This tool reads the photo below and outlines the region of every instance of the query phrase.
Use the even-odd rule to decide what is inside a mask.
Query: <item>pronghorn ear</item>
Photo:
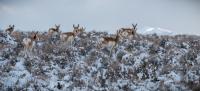
[[[133,24],[133,28],[136,29],[137,25],[137,22],[134,26]]]

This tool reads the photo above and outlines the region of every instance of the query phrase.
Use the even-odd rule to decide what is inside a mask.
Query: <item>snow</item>
[[[151,27],[147,27],[142,29],[141,29],[138,31],[142,34],[151,34],[164,35],[174,35],[174,32],[171,31],[167,29],[156,27],[158,28]]]
[[[98,46],[99,39],[103,36],[114,36],[104,32],[88,32],[76,37],[72,46],[59,46],[63,44],[59,40],[59,38],[55,38],[54,40],[50,39],[46,41],[38,41],[31,56],[24,57],[23,52],[23,47],[19,46],[15,38],[1,32],[0,40],[3,40],[2,44],[6,46],[6,48],[0,48],[0,90],[5,91],[9,89],[15,90],[42,91],[66,91],[70,90],[75,91],[92,91],[96,90],[117,91],[169,91],[189,91],[199,86],[200,72],[200,43],[199,41],[200,37],[176,35],[171,36],[172,32],[171,31],[159,28],[148,28],[145,33],[150,33],[155,32],[160,34],[154,35],[139,34],[138,37],[131,40],[127,39],[121,40],[113,51],[111,57],[108,52],[110,48],[99,49]],[[29,33],[24,33],[24,36],[28,36]],[[56,44],[51,44],[53,41],[57,41]],[[163,33],[168,35],[160,37]],[[160,42],[165,39],[164,43]]]
[[[16,67],[13,67],[14,70],[9,72],[8,77],[4,77],[6,78],[2,80],[4,80],[4,84],[9,87],[15,86],[16,83],[20,84],[17,86],[22,87],[27,83],[27,82],[31,80],[31,74],[26,70],[25,69],[23,65],[24,61],[23,59],[21,60],[19,61],[21,62],[17,62],[15,66]]]

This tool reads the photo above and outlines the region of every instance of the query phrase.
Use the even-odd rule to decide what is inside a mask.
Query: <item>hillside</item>
[[[184,35],[161,35],[151,34],[147,35],[139,34],[131,40],[127,39],[122,39],[114,50],[111,56],[109,56],[109,48],[98,48],[99,40],[102,36],[114,36],[104,32],[96,32],[94,31],[82,33],[76,37],[72,47],[63,44],[58,37],[50,38],[41,37],[47,33],[40,33],[40,40],[36,42],[33,52],[28,55],[24,55],[23,45],[21,43],[23,38],[30,36],[30,32],[22,32],[18,35],[14,37],[4,33],[1,30],[0,35],[0,91],[17,91],[21,90],[36,91],[75,91],[91,91],[95,90],[106,91],[191,91],[189,90],[200,91],[200,36]]]

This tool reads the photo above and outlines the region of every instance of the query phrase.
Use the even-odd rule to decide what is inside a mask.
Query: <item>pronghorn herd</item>
[[[111,54],[112,52],[112,51],[116,46],[121,39],[124,38],[128,38],[130,39],[136,35],[137,25],[138,24],[132,24],[132,28],[119,28],[121,29],[117,30],[116,37],[113,37],[105,36],[100,39],[101,41],[100,40],[100,45],[98,45],[102,48],[103,47],[111,47],[110,52]],[[60,36],[60,38],[61,42],[66,43],[72,45],[72,43],[77,35],[83,32],[85,32],[85,30],[86,28],[78,26],[80,25],[78,24],[77,26],[73,24],[73,31],[71,32],[61,32],[60,29],[60,25],[55,25],[55,27],[49,28],[47,36],[49,38],[50,36],[50,38],[54,35],[56,34]],[[35,43],[36,40],[39,40],[38,36],[38,32],[32,32],[32,36],[28,38],[24,38],[22,42],[22,43],[24,47],[25,52],[31,52]],[[6,29],[5,30],[6,33],[10,34],[14,31],[14,27],[16,26],[12,25],[8,25],[10,26]]]

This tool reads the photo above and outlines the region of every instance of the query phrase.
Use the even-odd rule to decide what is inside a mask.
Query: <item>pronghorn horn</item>
[[[135,25],[133,24],[132,23],[133,29],[136,29],[137,25],[137,22]]]
[[[132,24],[133,27],[136,25]]]
[[[137,27],[137,23],[136,22],[135,29]]]

